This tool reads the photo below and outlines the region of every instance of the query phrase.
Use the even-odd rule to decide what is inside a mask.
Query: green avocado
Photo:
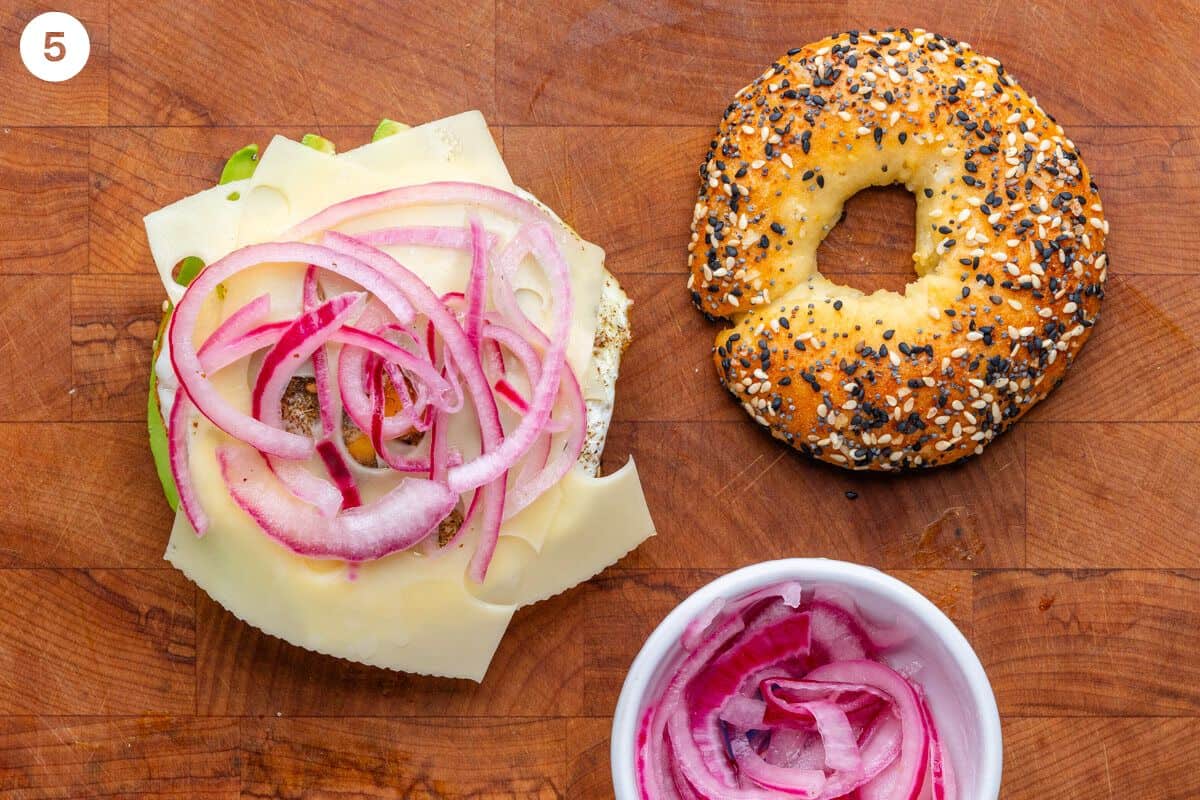
[[[194,256],[188,256],[179,265],[175,279],[178,284],[185,286],[190,284],[205,266],[204,260]]]
[[[235,152],[227,161],[221,173],[218,185],[223,185],[233,181],[248,179],[253,175],[257,165],[259,149],[257,144],[250,144]]]
[[[390,119],[383,118],[377,127],[372,137],[372,143],[410,128],[410,126]]]
[[[151,450],[157,473],[167,501],[173,511],[177,510],[179,501],[178,492],[170,467],[168,437],[166,425],[160,404],[157,389],[157,377],[154,365],[160,354],[162,339],[166,333],[173,308],[169,307],[164,312],[154,343],[149,385],[147,412],[148,430]]]
[[[333,142],[321,136],[312,133],[303,135],[301,142],[302,144],[325,154],[334,155],[336,151],[335,146]]]

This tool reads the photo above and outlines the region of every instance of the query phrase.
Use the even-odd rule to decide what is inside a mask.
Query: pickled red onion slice
[[[233,499],[272,537],[301,554],[361,561],[429,541],[429,534],[464,496],[470,496],[466,518],[453,543],[478,530],[468,574],[478,582],[486,576],[503,520],[527,505],[563,476],[582,450],[587,413],[579,386],[565,359],[573,308],[569,272],[545,211],[512,193],[476,184],[444,183],[399,189],[334,205],[295,229],[294,236],[321,235],[321,245],[296,242],[255,245],[238,250],[206,268],[187,289],[176,308],[167,334],[172,365],[181,383],[173,419],[171,462],[187,516],[200,533],[206,524],[187,469],[188,424],[198,413],[239,444],[222,445],[222,472]],[[340,221],[386,209],[421,204],[459,204],[489,208],[514,218],[521,227],[506,252],[518,261],[529,256],[544,274],[550,290],[545,333],[519,312],[511,279],[514,262],[500,269],[492,260],[500,238],[472,217],[465,228],[420,226],[386,228],[347,236],[328,229]],[[194,340],[201,307],[222,282],[259,264],[306,264],[300,315],[292,319],[264,323],[273,299],[264,294],[232,312],[202,344]],[[470,276],[465,291],[439,298],[419,277],[376,247],[405,245],[461,249],[471,252]],[[375,452],[401,480],[384,498],[362,507],[354,469],[341,433],[342,410],[369,436]],[[285,428],[279,405],[299,366],[311,360],[321,431],[315,438]],[[215,388],[209,377],[231,364],[265,350],[253,383],[251,414],[244,414]],[[448,446],[444,430],[452,414],[468,413],[479,434],[479,452],[461,453]],[[389,442],[411,430],[431,434],[430,456],[419,459],[398,455]],[[318,281],[322,270],[345,279],[362,289],[321,301]],[[503,349],[515,356],[529,384],[527,393],[510,379]],[[385,415],[381,380],[385,374],[399,397],[399,411]],[[507,431],[499,416],[498,399],[518,412]],[[324,476],[313,473],[309,458],[315,451]],[[384,520],[380,508],[410,520]]]
[[[272,480],[263,457],[243,445],[222,445],[217,452],[218,462],[233,499],[267,535],[299,554],[315,558],[330,558],[354,562],[372,560],[414,546],[435,531],[439,522],[450,512],[458,498],[445,485],[422,478],[405,478],[385,496],[371,503],[343,511],[332,519],[325,518],[311,505],[293,496],[282,486]]]
[[[877,632],[889,644],[907,639],[903,633],[863,622],[859,613],[832,600],[833,593],[802,594],[795,584],[783,584],[713,604],[687,627],[681,641],[681,655],[664,678],[661,693],[643,712],[637,743],[637,784],[642,800],[768,800],[772,798],[805,798],[812,800],[955,800],[954,792],[932,714],[919,686],[883,662],[890,648],[873,640],[867,631]]]

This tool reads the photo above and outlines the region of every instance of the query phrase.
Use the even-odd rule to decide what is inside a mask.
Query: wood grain
[[[431,119],[464,110],[464,97],[491,116],[493,88],[493,5],[469,0],[424,0],[405,4],[402,12],[371,20],[387,10],[362,6],[356,18],[347,18],[344,4],[333,0],[306,3],[301,12],[285,0],[223,0],[211,3],[142,2],[138,0],[113,0],[111,14],[115,36],[111,75],[110,123],[125,125],[298,125],[306,127],[341,124],[374,125],[382,115],[397,119]],[[164,59],[165,52],[187,55]]]
[[[656,516],[659,537],[644,544],[630,558],[633,565],[651,567],[695,566],[727,569],[770,558],[798,556],[826,556],[891,568],[973,568],[1022,566],[1024,562],[1025,431],[1019,428],[992,445],[982,456],[959,469],[905,476],[902,486],[887,476],[847,472],[825,467],[778,446],[768,435],[741,421],[700,424],[687,423],[625,422],[612,425],[606,455],[612,463],[620,463],[621,454],[634,452],[651,509],[671,509]]]
[[[1001,798],[1069,797],[1073,800],[1110,800],[1119,796],[1144,800],[1187,800],[1200,795],[1200,774],[1193,768],[1200,758],[1200,739],[1194,735],[1194,720],[1153,718],[1112,718],[1096,719],[1058,718],[1014,719],[1004,724],[1006,786]],[[1164,743],[1168,743],[1169,757],[1163,758]]]
[[[1122,570],[1065,572],[1000,571],[977,574],[974,587],[975,646],[991,680],[1002,714],[1037,716],[1141,715],[1194,716],[1200,711],[1200,664],[1194,656],[1200,644],[1200,573],[1173,570],[1153,571]]]
[[[1182,800],[1200,795],[1194,729],[1200,721],[1200,529],[1193,465],[1200,459],[1200,242],[1200,83],[1193,73],[1200,2],[918,1],[902,8],[880,0],[752,2],[605,0],[377,3],[126,0],[37,1],[0,7],[0,456],[0,796],[18,798],[610,798],[608,726],[626,670],[649,632],[686,594],[730,568],[773,557],[814,554],[880,565],[931,597],[970,638],[988,670],[1006,721],[1006,800],[1130,798]],[[594,581],[517,614],[482,685],[399,675],[297,650],[238,621],[160,561],[170,521],[147,450],[143,418],[150,346],[162,298],[140,223],[145,213],[213,184],[228,153],[276,134],[323,133],[344,149],[365,141],[382,115],[415,123],[474,107],[487,114],[514,176],[608,253],[607,264],[634,300],[634,340],[623,363],[606,467],[637,459],[659,535]],[[1079,144],[1105,198],[1112,272],[1101,323],[1062,387],[981,457],[947,470],[892,479],[838,472],[791,454],[752,426],[713,378],[709,352],[716,329],[691,308],[682,273],[700,162],[728,97],[786,49],[832,32],[889,21],[938,29],[1001,59]],[[894,186],[854,196],[817,256],[824,274],[863,289],[901,289],[912,277],[912,199]],[[82,74],[60,85],[38,82],[18,63],[16,41],[29,18],[51,8],[79,16],[91,34],[92,57]]]
[[[4,247],[0,251],[0,274],[65,274],[87,270],[88,173],[86,132],[61,129],[26,130],[3,128],[0,132],[0,208],[5,209]]]
[[[4,636],[0,641],[0,715],[93,715],[170,713],[181,714],[194,712],[195,629],[192,609],[194,589],[180,574],[169,570],[10,570],[0,570],[0,594],[5,606]]]
[[[0,421],[63,420],[70,416],[72,379],[71,360],[69,281],[68,276],[0,276],[0,380]]]
[[[87,798],[182,798],[188,800],[233,800],[240,796],[241,726],[240,720],[159,715],[132,717],[0,717],[0,793],[21,800],[78,800],[85,786]]]
[[[162,555],[173,515],[156,486],[156,481],[144,422],[110,424],[0,423],[0,451],[8,460],[0,474],[0,512],[0,568],[57,567],[117,567],[162,568]]]
[[[610,733],[611,723],[607,717],[571,718],[567,723],[567,756],[568,768],[565,797],[596,798],[609,797],[612,792],[612,784],[610,760]]]
[[[76,420],[112,421],[117,420],[144,421],[152,359],[152,344],[163,314],[163,288],[156,275],[101,275],[73,276],[71,281],[72,324],[71,331],[71,356],[73,373],[72,418]]]
[[[608,3],[576,2],[547,13],[539,4],[502,1],[497,10],[496,61],[509,66],[498,78],[499,113],[505,124],[712,124],[733,93],[762,73],[772,60],[788,49],[847,29],[867,29],[895,16],[895,10],[874,0],[723,3],[716,1],[660,0],[652,5],[626,0]],[[1097,57],[1096,42],[1135,42],[1153,52],[1192,51],[1189,33],[1197,8],[1194,2],[1156,4],[1152,13],[1135,5],[1112,2],[1090,5],[1058,0],[1012,5],[993,0],[958,3],[924,0],[904,5],[903,22],[970,42],[980,52],[1000,59],[1064,124],[1154,124],[1165,118],[1179,124],[1197,124],[1200,86],[1192,77],[1178,75],[1169,60],[1149,59],[1133,70],[1124,57]]]
[[[1156,568],[1200,567],[1200,539],[1180,532],[1194,532],[1197,492],[1195,472],[1173,466],[1200,462],[1200,423],[1165,423],[1161,424],[1083,424],[1039,426],[1039,447],[1029,449],[1029,500],[1028,561],[1032,567],[1123,567]]]
[[[494,719],[465,721],[443,716],[428,718],[267,719],[257,734],[245,737],[242,798],[410,798],[417,800],[439,800],[446,797],[519,798],[562,798],[565,775],[565,720]]]

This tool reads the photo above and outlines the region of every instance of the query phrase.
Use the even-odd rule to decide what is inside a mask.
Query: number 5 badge
[[[90,39],[85,28],[75,17],[63,12],[48,12],[35,17],[23,30],[20,41],[20,54],[25,67],[35,76],[43,81],[54,82],[66,81],[79,73],[85,65],[90,54]]]

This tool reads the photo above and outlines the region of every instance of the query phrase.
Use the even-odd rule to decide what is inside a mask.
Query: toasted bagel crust
[[[857,469],[891,470],[945,464],[977,453],[1059,383],[1097,320],[1106,275],[1105,220],[1097,191],[1074,145],[996,60],[976,54],[968,45],[920,29],[845,33],[792,51],[734,97],[703,165],[689,258],[689,289],[699,310],[734,323],[717,336],[714,358],[721,380],[757,421],[794,448],[831,463]],[[864,187],[902,182],[917,197],[915,279],[902,294],[880,290],[870,295],[830,282],[817,272],[816,247],[840,217],[843,201]]]

